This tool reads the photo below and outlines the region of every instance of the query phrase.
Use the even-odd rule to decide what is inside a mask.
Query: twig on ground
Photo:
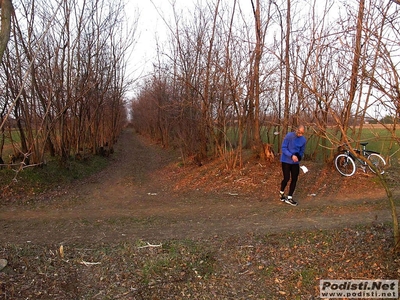
[[[97,265],[101,264],[101,262],[91,262],[81,261],[80,264],[82,264],[86,266]]]
[[[162,247],[162,244],[154,245],[147,242],[147,245],[138,247],[138,249],[148,248],[153,247]]]

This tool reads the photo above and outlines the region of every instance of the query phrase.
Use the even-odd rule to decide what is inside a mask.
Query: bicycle
[[[364,142],[365,143],[360,143],[363,149],[354,149],[355,153],[362,155],[366,160],[370,161],[375,168],[374,168],[365,161],[358,157],[352,154],[349,149],[345,149],[344,152],[336,156],[335,161],[335,166],[337,170],[340,174],[344,176],[349,177],[355,174],[356,170],[356,161],[360,164],[364,172],[366,172],[367,166],[374,173],[376,173],[376,169],[381,175],[385,172],[384,169],[386,165],[385,159],[377,152],[371,150],[367,150],[366,147],[368,143]]]

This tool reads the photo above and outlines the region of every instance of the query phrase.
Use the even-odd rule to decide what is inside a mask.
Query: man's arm
[[[287,134],[282,144],[282,153],[286,156],[291,157],[293,153],[289,152],[288,147],[289,141],[289,137]]]

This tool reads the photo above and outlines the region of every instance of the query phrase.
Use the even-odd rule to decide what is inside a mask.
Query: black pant
[[[300,172],[300,168],[299,164],[290,164],[282,162],[283,179],[281,183],[281,191],[284,191],[290,179],[291,179],[291,182],[289,187],[289,191],[288,196],[292,196],[295,190],[298,177]]]

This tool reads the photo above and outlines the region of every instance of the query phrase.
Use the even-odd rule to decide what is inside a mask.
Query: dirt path
[[[110,165],[100,173],[62,192],[51,193],[28,205],[16,207],[2,207],[0,214],[0,227],[3,233],[0,237],[0,242],[23,243],[30,242],[39,244],[51,241],[55,244],[87,242],[116,242],[137,240],[156,241],[168,239],[206,239],[239,234],[264,234],[291,229],[315,228],[320,229],[386,221],[390,220],[390,211],[382,204],[383,193],[373,191],[372,197],[353,198],[348,195],[337,195],[333,197],[307,197],[303,194],[304,201],[297,207],[291,207],[276,200],[275,189],[264,186],[255,188],[253,192],[234,194],[219,191],[209,192],[194,189],[185,191],[177,190],[174,182],[178,175],[170,173],[173,168],[166,168],[178,160],[177,154],[160,149],[127,129],[122,133]]]

